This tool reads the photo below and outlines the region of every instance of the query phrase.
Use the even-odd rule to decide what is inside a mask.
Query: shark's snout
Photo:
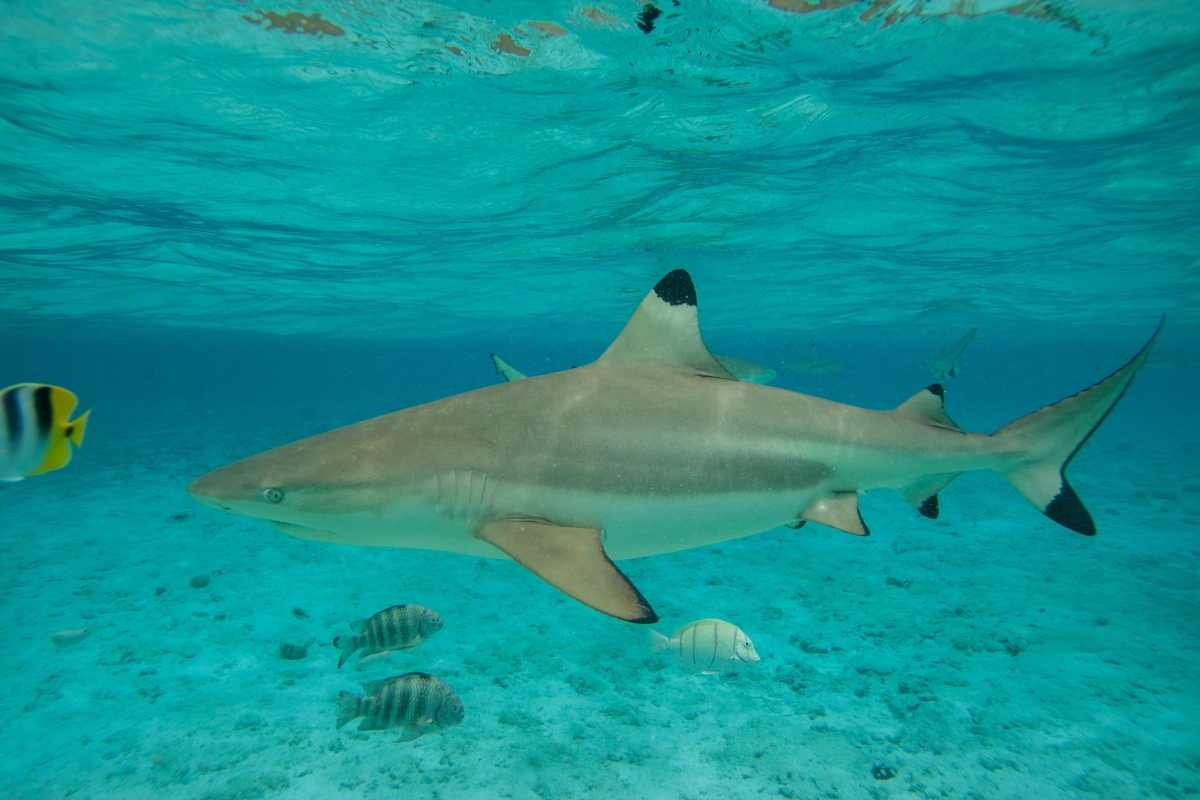
[[[212,479],[216,472],[211,472],[192,481],[187,488],[188,493],[197,501],[205,505],[224,511],[230,511],[229,506],[222,502],[219,496],[220,488],[219,481]]]

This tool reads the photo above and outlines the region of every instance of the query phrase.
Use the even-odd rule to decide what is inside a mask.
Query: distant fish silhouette
[[[762,384],[768,383],[778,375],[777,371],[769,367],[755,363],[746,361],[732,357],[714,354],[714,358],[740,381]]]
[[[769,367],[755,363],[727,356],[713,355],[716,359],[740,381],[765,384],[777,377],[777,371]],[[509,382],[524,379],[529,377],[512,367],[495,354],[490,354],[497,373],[501,375]]]
[[[1182,349],[1170,349],[1156,348],[1146,362],[1146,367],[1152,369],[1168,369],[1185,370],[1200,361],[1200,354]],[[1080,343],[1081,348],[1093,362],[1098,370],[1107,371],[1112,365],[1121,363],[1123,359],[1094,350]]]
[[[1108,355],[1092,349],[1080,343],[1080,347],[1094,364],[1097,370],[1102,370],[1106,371],[1109,366],[1119,363],[1120,359]]]
[[[76,644],[86,638],[90,635],[90,628],[64,630],[56,633],[50,638],[54,643],[61,646],[67,646]]]
[[[818,350],[814,341],[807,357],[801,358],[790,358],[790,342],[785,349],[784,365],[793,372],[800,374],[824,374],[839,375],[843,368],[843,364],[835,359],[822,355]]]
[[[962,353],[975,336],[978,328],[973,328],[951,347],[942,347],[932,360],[930,367],[930,373],[936,378],[941,379],[957,377],[959,369],[958,361]]]

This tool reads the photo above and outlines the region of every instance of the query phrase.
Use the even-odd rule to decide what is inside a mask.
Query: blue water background
[[[64,470],[0,488],[0,625],[10,645],[0,657],[0,792],[15,797],[962,797],[1183,798],[1200,793],[1200,586],[1200,428],[1195,413],[1200,351],[1200,19],[1190,3],[931,4],[892,25],[865,2],[798,15],[757,2],[711,5],[680,1],[642,33],[639,4],[307,3],[273,11],[319,13],[343,33],[286,33],[245,3],[4,4],[0,37],[0,386],[32,379],[69,387],[93,413],[85,446]],[[779,368],[778,386],[864,406],[890,409],[930,382],[929,358],[972,326],[980,328],[947,392],[948,413],[967,430],[988,431],[1090,385],[1131,356],[1168,312],[1158,354],[1070,468],[1072,481],[1101,529],[1091,540],[1052,525],[993,474],[966,474],[941,494],[942,519],[927,521],[887,490],[864,496],[865,541],[813,525],[621,565],[663,617],[662,631],[708,615],[739,623],[757,642],[761,665],[709,680],[646,656],[644,632],[585,610],[514,565],[439,553],[349,548],[305,541],[194,504],[183,489],[195,475],[260,450],[389,411],[498,382],[488,352],[533,375],[594,360],[659,276],[681,266],[696,278],[704,335],[714,350]],[[468,707],[464,726],[406,745],[333,727],[337,692],[410,668],[445,676]],[[421,602],[442,612],[448,627],[426,646],[375,671],[338,670],[329,640],[353,620],[396,602]],[[784,371],[784,346],[803,356],[811,342],[846,366],[838,377]],[[70,649],[50,644],[52,632],[91,625],[92,636]],[[282,641],[314,641],[302,662],[279,658]],[[566,34],[547,36],[528,21],[555,22]],[[497,51],[503,33],[529,54]]]

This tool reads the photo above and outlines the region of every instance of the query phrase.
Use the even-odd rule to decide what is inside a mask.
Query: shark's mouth
[[[338,535],[330,531],[275,520],[271,520],[271,525],[280,531],[293,537],[323,541],[337,541]]]

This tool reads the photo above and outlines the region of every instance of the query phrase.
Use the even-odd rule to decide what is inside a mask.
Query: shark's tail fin
[[[1165,320],[1165,315],[1154,334],[1143,348],[1124,366],[1102,381],[1079,393],[1023,417],[999,429],[993,436],[1008,440],[1010,450],[1024,455],[1016,464],[999,471],[1023,496],[1052,520],[1074,531],[1093,536],[1096,531],[1094,521],[1065,477],[1066,467],[1123,396],[1137,372],[1145,363]]]

